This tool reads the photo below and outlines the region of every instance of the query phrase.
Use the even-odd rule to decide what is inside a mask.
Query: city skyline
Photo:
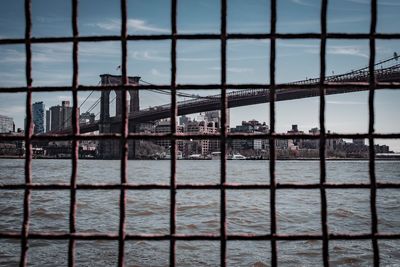
[[[46,110],[43,101],[32,103],[33,113],[34,133],[38,134],[50,131],[58,131],[66,129],[71,126],[71,120],[72,108],[69,101],[62,101],[61,105],[53,106]],[[220,130],[221,116],[219,109],[214,111],[208,111],[199,113],[196,118],[193,114],[178,116],[177,121],[177,132],[206,133],[216,133]],[[228,125],[230,132],[263,133],[269,133],[269,126],[266,122],[262,122],[252,119],[253,120],[243,121],[237,125]],[[145,133],[170,133],[170,118],[163,119],[144,123],[139,123],[138,131]],[[299,128],[297,124],[292,124],[290,129],[281,133],[286,134],[300,133],[301,134],[307,133],[313,135],[320,133],[318,126],[311,128]],[[361,143],[361,148],[365,150],[368,146],[365,139],[339,139],[336,138],[327,140],[328,144],[334,140],[340,140],[342,145],[356,145],[355,149],[359,149]],[[1,133],[12,132],[16,132],[15,125],[12,118],[0,115],[2,120],[1,129],[5,129],[8,124],[9,130],[0,132]],[[95,114],[88,112],[80,113],[80,123],[94,123]],[[376,142],[375,145],[376,153],[388,153],[399,152],[391,150],[390,146]],[[154,140],[156,144],[168,149],[170,140]],[[282,146],[282,141],[288,142],[290,139],[276,139],[277,147]],[[314,143],[319,142],[318,140],[305,140],[308,142]],[[260,142],[261,147],[261,139],[255,139],[250,142]],[[35,124],[36,119],[40,125],[38,130]],[[230,119],[230,109],[228,109],[227,118]],[[35,118],[35,113],[38,117],[37,113],[41,114],[40,118]],[[201,140],[207,142],[207,147],[210,140]],[[327,133],[335,133],[328,129]],[[239,143],[246,140],[237,140]],[[214,144],[213,148],[220,147]],[[264,142],[268,143],[266,138]],[[212,123],[212,125],[207,124]]]
[[[269,40],[227,40],[227,83],[269,83]],[[220,83],[219,41],[177,41],[177,83]],[[282,83],[319,76],[319,40],[277,40],[277,62],[276,81]],[[129,41],[128,46],[128,73],[132,76],[141,76],[143,80],[155,84],[170,84],[170,41]],[[72,44],[33,44],[33,86],[70,85],[72,77]],[[326,128],[338,133],[366,133],[368,129],[368,91],[326,97]],[[105,73],[120,74],[120,42],[102,42],[98,43],[83,43],[79,44],[80,85],[97,85],[100,79],[99,75]],[[170,32],[170,1],[128,1],[128,30],[130,34],[165,34]],[[56,36],[72,36],[69,1],[53,1],[39,0],[32,3],[33,37]],[[118,35],[120,31],[119,1],[96,1],[96,13],[93,1],[81,1],[80,6],[79,23],[80,35]],[[290,33],[301,32],[319,32],[320,3],[308,0],[278,0],[278,12],[277,31]],[[178,5],[178,33],[219,33],[219,1],[182,1]],[[328,8],[328,32],[369,32],[369,1],[365,0],[330,1]],[[250,0],[244,4],[240,1],[230,0],[228,4],[228,32],[250,32],[269,33],[269,1]],[[327,40],[327,75],[344,73],[367,65],[369,53],[368,40]],[[276,103],[276,132],[283,132],[293,124],[304,125],[305,129],[319,126],[319,98],[309,98]],[[400,126],[397,121],[400,114],[398,103],[400,93],[396,90],[380,90],[375,92],[375,129],[377,133],[400,133]],[[25,54],[23,45],[0,46],[0,70],[1,86],[25,86],[24,71]],[[24,34],[23,3],[8,0],[0,27],[0,38],[22,38]],[[378,32],[395,32],[400,26],[398,16],[400,5],[396,1],[382,0],[378,2]],[[3,94],[0,100],[0,114],[15,117],[16,128],[22,128],[25,115],[25,94]],[[231,125],[236,125],[245,120],[255,119],[269,123],[269,104],[261,104],[252,106],[231,109]],[[400,47],[398,40],[377,40],[376,60],[390,58]],[[71,92],[54,93],[34,93],[32,102],[43,101],[50,107],[64,100],[71,100]],[[141,91],[140,108],[170,103],[170,97]],[[400,142],[393,140],[383,140],[396,151],[400,151]],[[99,95],[98,91],[87,102],[83,108],[91,106]],[[188,91],[200,95],[220,93],[216,91]],[[80,105],[89,93],[83,92],[79,94]]]

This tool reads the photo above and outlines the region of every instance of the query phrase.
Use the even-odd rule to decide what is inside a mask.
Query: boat
[[[183,159],[183,155],[181,151],[177,150],[176,155],[176,159],[181,160]],[[170,150],[168,150],[165,155],[164,158],[165,159],[171,159],[171,157]]]
[[[203,156],[200,154],[191,154],[193,155],[189,155],[188,159],[192,160],[196,160],[203,159]]]
[[[221,158],[221,152],[212,152],[211,155],[211,159],[214,160],[220,160]]]
[[[233,154],[232,157],[229,158],[232,160],[245,160],[248,159],[244,156],[240,154]]]

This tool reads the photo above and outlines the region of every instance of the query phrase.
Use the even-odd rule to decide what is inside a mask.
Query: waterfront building
[[[213,121],[209,122],[207,120],[203,120],[201,121],[189,121],[185,126],[184,131],[188,133],[204,134],[207,133],[217,133],[218,130],[217,123]],[[211,152],[219,151],[220,149],[220,145],[219,140],[215,140],[204,139],[200,140],[189,141],[197,144],[190,144],[190,148],[191,147],[196,149],[196,154],[199,153],[203,155],[207,155]],[[190,151],[193,152],[195,151]]]
[[[199,154],[206,155],[208,151],[208,141],[210,140],[191,140],[188,142],[186,141],[185,147],[190,149],[186,149],[185,153],[184,153],[187,157],[191,154]],[[206,131],[204,125],[205,121],[203,120],[201,124],[199,121],[189,121],[185,126],[184,132],[188,133],[196,133],[194,134],[206,133]]]
[[[391,152],[389,146],[385,145],[381,145],[377,144],[375,146],[374,144],[375,152],[375,153],[380,154],[390,153],[394,153],[392,150]]]
[[[319,149],[319,139],[304,139],[306,140],[301,140],[301,149]],[[309,130],[309,134],[314,135],[319,135],[320,133],[319,129],[316,127]],[[328,143],[330,139],[328,139],[327,141]]]
[[[353,139],[353,144],[359,146],[364,146],[365,144],[365,139]]]
[[[261,150],[263,148],[263,144],[262,139],[254,139],[253,142],[253,149],[256,150]],[[261,132],[253,132],[258,134]]]
[[[43,102],[35,102],[32,106],[32,112],[34,128],[34,133],[36,134],[40,133],[44,133],[44,124],[45,110],[45,106]]]
[[[95,115],[94,113],[86,112],[81,114],[80,115],[80,123],[94,123],[95,121]]]
[[[293,124],[291,130],[287,131],[288,134],[304,134],[304,132],[303,131],[299,131],[298,129],[298,125],[297,124]],[[304,140],[295,138],[294,140],[293,138],[293,145],[295,146],[302,147],[302,141]]]
[[[47,111],[46,112],[47,117],[46,120],[46,131],[59,131],[72,126],[72,112],[73,108],[70,105],[70,101],[62,101],[62,105],[53,106]]]
[[[220,150],[220,140],[215,139],[211,139],[210,141],[209,139],[208,153],[221,151]],[[209,122],[211,121],[207,122],[207,133],[217,133],[219,130],[219,126],[218,122],[213,121]]]
[[[168,119],[164,119],[166,120],[162,120],[158,121],[154,129],[155,129],[155,133],[171,133],[171,121]],[[165,148],[170,148],[171,144],[170,140],[162,139],[160,139],[155,141],[156,144]],[[178,125],[177,124],[176,132],[178,133],[183,132],[183,127]],[[178,147],[182,145],[180,143],[183,141],[177,141]]]
[[[221,111],[219,110],[215,110],[217,111],[208,111],[204,113],[204,120],[208,121],[209,122],[214,122],[216,125],[216,127],[221,128]],[[227,111],[227,124],[229,125],[229,108]],[[229,126],[227,127],[229,128]]]
[[[336,151],[340,149],[343,145],[344,143],[343,139],[339,138],[331,138],[326,140],[326,146],[328,151]],[[332,133],[329,130],[328,129],[328,134]],[[364,146],[366,145],[361,145]]]
[[[247,121],[242,121],[242,125],[245,126],[252,126],[253,130],[256,131],[263,133],[268,133],[269,131],[269,127],[265,122],[261,123],[258,121],[254,119],[253,120]]]
[[[288,139],[275,139],[275,143],[276,149],[288,149],[289,146]]]
[[[53,106],[47,111],[46,112],[46,130],[47,132],[61,130],[62,113],[61,110],[62,109],[60,105],[56,105],[58,106]]]
[[[215,127],[220,128],[221,128],[222,123],[221,122],[221,111],[219,110],[216,110],[212,111],[207,111],[203,113],[201,113],[197,116],[196,121],[200,122],[203,121],[209,122],[213,122],[215,123]],[[180,122],[187,123],[190,121],[190,118],[189,118],[185,116],[181,116],[180,118]],[[229,130],[230,116],[230,111],[231,110],[227,109],[226,118],[227,116],[227,127]]]
[[[51,130],[51,112],[50,110],[46,110],[46,132],[50,132]]]
[[[269,146],[267,139],[232,139],[231,146],[234,151],[245,150],[249,149],[258,150],[264,149]],[[234,128],[230,128],[232,133],[252,133],[256,134],[267,133],[269,132],[269,128],[265,122],[261,123],[256,120],[251,120],[249,121],[242,121],[242,125],[238,125]]]
[[[160,120],[155,127],[155,133],[170,133],[171,131],[171,123],[169,119],[165,119],[167,120]],[[156,144],[165,148],[169,148],[171,145],[171,144],[170,140],[162,139],[154,141]]]
[[[187,115],[183,115],[179,117],[179,125],[183,126],[187,124],[190,120],[190,117],[186,116]]]
[[[14,123],[13,118],[7,116],[1,115],[0,116],[0,133],[6,133],[13,132],[15,131],[15,127]]]
[[[153,122],[141,122],[143,123],[138,123],[138,124],[137,128],[139,133],[153,133],[155,132],[155,128],[156,124]]]
[[[14,156],[18,156],[22,157],[25,153],[25,141],[23,140],[13,140],[15,141],[7,140],[0,140],[0,155]],[[7,133],[14,136],[22,136],[24,135],[24,131],[18,127],[17,131],[14,130],[15,126],[13,125],[11,129],[13,129],[11,131],[3,132],[1,133]],[[0,115],[0,121],[2,121],[2,118],[6,117],[6,118],[9,124],[9,121],[10,117]]]

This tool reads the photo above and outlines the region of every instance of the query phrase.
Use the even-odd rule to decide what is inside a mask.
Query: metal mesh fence
[[[377,189],[385,188],[400,189],[400,183],[377,182],[375,172],[375,162],[374,139],[378,138],[387,139],[400,138],[400,133],[390,134],[376,134],[374,128],[374,104],[375,88],[400,89],[399,82],[378,82],[372,74],[367,82],[333,84],[325,80],[326,60],[326,43],[328,39],[361,39],[369,41],[369,74],[374,72],[377,39],[400,39],[400,33],[386,34],[376,33],[377,15],[377,0],[371,0],[370,7],[371,24],[369,33],[327,33],[327,14],[328,0],[321,0],[320,21],[320,33],[307,33],[291,34],[277,33],[277,0],[270,0],[270,34],[227,34],[227,0],[221,0],[220,27],[220,34],[180,34],[177,30],[177,0],[171,0],[171,30],[170,34],[150,35],[127,35],[127,0],[120,0],[121,18],[121,34],[117,36],[80,36],[78,26],[78,0],[71,0],[73,37],[56,37],[32,38],[32,17],[31,0],[25,0],[25,39],[0,39],[0,45],[15,44],[24,44],[26,52],[26,87],[0,87],[2,93],[26,92],[26,131],[24,136],[1,135],[2,140],[25,140],[26,155],[25,166],[25,183],[19,184],[0,185],[0,190],[24,190],[23,215],[23,223],[21,232],[0,232],[0,238],[20,239],[21,243],[21,251],[20,266],[27,266],[29,240],[36,239],[56,240],[58,239],[69,240],[68,257],[68,266],[75,266],[76,240],[118,240],[118,266],[124,266],[125,244],[126,240],[166,240],[170,242],[170,266],[176,266],[176,240],[212,240],[220,242],[220,266],[227,266],[227,240],[262,240],[269,241],[271,246],[271,266],[278,266],[277,240],[322,240],[322,254],[324,266],[329,266],[329,240],[371,240],[373,249],[374,266],[378,266],[380,261],[378,239],[400,239],[400,233],[382,233],[378,231],[378,222],[376,204]],[[275,83],[276,58],[276,39],[315,39],[320,41],[319,108],[320,135],[296,134],[295,138],[312,139],[319,139],[320,173],[320,183],[307,184],[277,183],[275,174],[276,162],[275,140],[294,138],[289,134],[279,134],[275,132],[275,93],[277,89],[284,89],[289,86]],[[177,140],[195,138],[204,138],[204,135],[176,133],[178,109],[176,91],[185,89],[219,89],[221,93],[221,103],[222,123],[220,133],[207,135],[209,139],[220,139],[221,145],[220,183],[216,184],[177,184],[176,179],[176,166]],[[96,86],[80,86],[79,81],[79,60],[78,56],[79,44],[83,42],[105,42],[108,41],[120,41],[122,54],[121,65],[122,85],[106,87],[110,89],[123,91],[122,124],[120,133],[86,136],[80,133],[78,103],[78,91],[105,90]],[[276,191],[280,189],[319,189],[321,206],[321,234],[293,234],[287,235],[277,233]],[[369,124],[368,133],[342,134],[327,133],[325,127],[325,91],[330,88],[369,89]],[[350,183],[342,184],[326,182],[325,142],[330,138],[367,138],[369,143],[369,183]],[[227,123],[227,90],[233,88],[250,88],[270,90],[270,134],[228,134]],[[350,189],[359,188],[370,189],[371,227],[370,232],[358,234],[333,234],[328,231],[326,189]],[[142,40],[171,40],[171,83],[166,85],[130,85],[127,74],[127,42]],[[127,190],[148,190],[151,189],[170,190],[170,225],[169,234],[130,234],[125,231]],[[270,180],[269,184],[233,184],[227,182],[226,145],[228,139],[252,139],[261,138],[269,139],[270,151],[269,170]],[[176,190],[220,190],[220,234],[179,234],[176,230]],[[151,184],[141,185],[129,183],[127,177],[128,140],[150,139],[154,138],[171,140],[170,184]],[[239,234],[227,235],[226,190],[268,190],[270,197],[270,233],[262,235]],[[220,40],[220,54],[221,78],[220,83],[195,85],[176,83],[177,64],[177,44],[178,40]],[[171,89],[171,133],[166,134],[140,133],[129,133],[128,128],[127,89],[145,90],[150,89]],[[270,41],[270,84],[227,84],[227,40],[262,39]],[[77,184],[78,146],[80,140],[95,140],[115,139],[122,142],[120,182],[115,184]],[[76,231],[77,190],[120,190],[119,219],[119,233],[102,233],[80,232]],[[73,43],[73,77],[71,86],[55,86],[37,87],[32,86],[32,45],[45,43]],[[72,134],[34,135],[32,119],[32,92],[72,91],[73,99]],[[44,184],[32,182],[32,140],[72,140],[72,171],[70,183]],[[32,190],[70,190],[69,233],[30,232],[30,202]],[[304,84],[297,87],[306,90],[315,86]]]

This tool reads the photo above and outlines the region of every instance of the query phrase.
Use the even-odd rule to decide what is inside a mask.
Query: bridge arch
[[[122,109],[123,105],[122,96],[122,91],[117,90],[117,91],[107,89],[102,91],[101,96],[100,119],[101,122],[105,122],[110,121],[111,118],[115,116],[118,117],[122,115]],[[139,110],[139,90],[133,90],[128,91],[127,103],[128,105],[128,112],[131,113]],[[108,74],[100,75],[101,79],[101,86],[107,87],[111,85],[113,86],[121,84],[121,76],[112,75]],[[129,83],[135,85],[139,84],[140,77],[135,76],[133,77],[129,77]],[[115,103],[115,109],[112,107],[114,101]]]
[[[115,122],[120,121],[122,116],[123,102],[123,91],[119,90],[111,90],[106,87],[120,85],[122,84],[122,77],[108,74],[100,75],[101,79],[101,85],[104,89],[101,91],[100,106],[100,110],[99,133],[120,133],[121,129],[120,124]],[[118,158],[121,152],[120,145],[121,145],[118,140],[101,140],[99,144],[99,153],[105,158]],[[139,110],[139,90],[132,89],[128,91],[127,98],[127,104],[128,112],[132,113]],[[129,153],[130,157],[134,157],[135,147],[133,140],[129,140]],[[140,77],[129,77],[129,83],[133,85],[138,85]],[[135,131],[135,125],[129,124],[129,131]]]
[[[119,103],[117,101],[117,92],[113,90],[112,90],[108,92],[110,92],[109,100],[110,100],[108,104],[109,104],[109,117],[111,118],[116,116],[117,114],[117,106]]]

